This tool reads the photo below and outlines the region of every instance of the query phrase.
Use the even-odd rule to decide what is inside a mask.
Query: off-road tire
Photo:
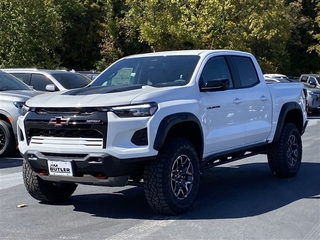
[[[277,176],[282,178],[286,178],[295,176],[299,170],[301,164],[302,154],[302,142],[300,133],[297,128],[293,123],[285,123],[282,130],[279,140],[276,142],[271,144],[271,146],[268,151],[268,163],[271,171]]]
[[[45,202],[51,203],[58,202],[62,202],[66,200],[73,194],[77,187],[77,185],[73,183],[58,183],[54,182],[46,181],[42,179],[33,171],[28,163],[23,159],[23,168],[22,170],[23,174],[23,178],[24,184],[29,194],[34,198],[40,201]]]
[[[8,156],[12,154],[16,149],[16,142],[15,137],[13,132],[12,127],[8,122],[1,120],[0,121],[0,157]]]
[[[194,147],[188,140],[181,138],[175,138],[171,139],[168,139],[161,150],[160,150],[156,160],[145,166],[144,175],[144,190],[147,201],[152,209],[156,212],[161,214],[172,215],[180,214],[190,209],[195,200],[199,187],[200,180],[199,159]]]

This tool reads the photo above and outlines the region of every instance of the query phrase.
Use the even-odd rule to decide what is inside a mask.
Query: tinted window
[[[80,88],[84,87],[90,83],[92,81],[86,77],[80,74],[68,72],[58,72],[50,74],[65,88],[68,89]]]
[[[302,82],[307,82],[308,76],[302,76],[301,81]]]
[[[200,82],[200,83],[203,87],[210,80],[214,80],[229,79],[229,87],[233,89],[233,84],[231,76],[229,70],[228,66],[224,57],[212,57],[214,58],[209,59],[205,66],[201,75]]]
[[[1,72],[0,75],[0,91],[13,90],[30,90],[30,88],[25,84],[18,79],[13,76],[3,72]]]
[[[32,74],[31,76],[31,80],[30,85],[36,90],[42,91],[46,91],[46,85],[51,84],[53,84],[52,81],[45,76],[40,74]]]
[[[162,56],[146,57],[122,59],[111,66],[94,80],[91,85],[93,86],[122,85],[131,85],[140,84],[158,87],[181,85],[187,84],[190,80],[195,67],[199,60],[199,56],[191,56],[183,55],[181,56]]]
[[[254,66],[250,58],[246,57],[238,56],[232,56],[233,61],[238,72],[240,80],[242,87],[250,87],[255,85],[259,83],[259,79]]]
[[[21,80],[23,80],[23,77],[27,74],[25,73],[10,73]]]

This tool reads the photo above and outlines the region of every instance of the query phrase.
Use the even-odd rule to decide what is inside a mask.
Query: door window
[[[259,83],[260,82],[254,65],[250,58],[241,56],[232,56],[232,58],[238,73],[242,87],[251,87]]]
[[[53,83],[50,79],[43,75],[39,74],[32,74],[31,76],[31,80],[30,85],[36,90],[42,91],[46,91],[46,85],[50,84],[54,84]]]
[[[231,76],[227,63],[224,57],[220,56],[221,57],[214,57],[208,60],[208,61],[205,66],[201,75],[200,82],[201,86],[205,86],[208,81],[225,79],[229,79],[229,88],[233,88],[234,85]]]

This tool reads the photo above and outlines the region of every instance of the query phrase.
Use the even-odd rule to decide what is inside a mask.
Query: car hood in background
[[[17,98],[28,99],[37,96],[37,95],[45,93],[45,92],[40,91],[28,90],[11,90],[7,91],[0,91],[0,98],[7,97]]]

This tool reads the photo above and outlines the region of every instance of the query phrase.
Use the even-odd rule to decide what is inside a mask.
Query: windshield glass
[[[31,88],[27,85],[25,84],[17,78],[9,74],[2,72],[0,74],[0,91],[15,90],[31,90]]]
[[[87,86],[91,81],[91,80],[84,76],[80,74],[68,72],[61,72],[57,73],[52,73],[52,75],[64,88],[68,89],[81,88]]]
[[[92,82],[91,86],[102,86],[137,85],[137,84],[148,85],[156,87],[183,85],[187,84],[190,80],[193,72],[200,57],[192,55],[192,56],[180,55],[182,56],[158,56],[123,59],[119,61],[110,67],[100,75]]]
[[[318,83],[320,86],[320,77],[316,77]]]

